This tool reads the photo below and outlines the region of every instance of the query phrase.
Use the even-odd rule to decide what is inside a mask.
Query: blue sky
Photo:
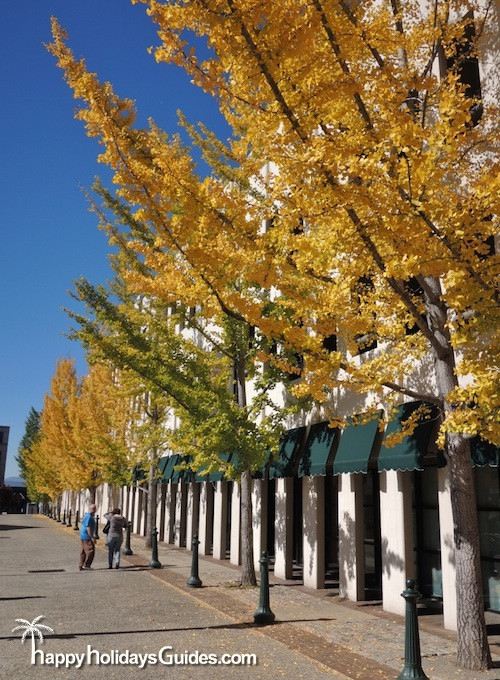
[[[104,282],[110,274],[107,262],[108,250],[104,235],[97,230],[95,218],[89,211],[81,188],[89,188],[96,176],[106,177],[105,169],[96,162],[97,144],[86,137],[82,125],[72,117],[76,104],[53,59],[42,45],[50,40],[50,16],[56,16],[69,33],[71,46],[102,79],[110,80],[119,94],[135,99],[142,123],[150,115],[168,132],[177,129],[177,109],[182,109],[191,121],[202,121],[223,136],[229,134],[219,116],[214,101],[192,86],[182,70],[155,62],[146,47],[157,43],[154,25],[145,14],[144,5],[132,5],[128,0],[19,0],[15,2],[0,0],[0,44],[2,105],[0,112],[1,176],[0,229],[0,424],[11,426],[6,476],[18,474],[14,459],[30,407],[41,408],[57,359],[64,357],[75,358],[80,375],[85,372],[84,356],[79,346],[65,337],[71,325],[62,308],[72,305],[69,295],[74,280],[83,275],[94,282]]]

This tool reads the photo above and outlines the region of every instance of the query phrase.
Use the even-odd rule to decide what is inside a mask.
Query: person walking
[[[114,565],[117,570],[120,565],[120,553],[123,540],[123,531],[127,526],[127,520],[122,516],[120,508],[114,508],[111,513],[107,513],[103,516],[109,521],[109,526],[107,536],[108,558],[108,568],[112,569]]]
[[[95,555],[95,544],[94,540],[95,530],[95,521],[94,517],[96,510],[96,504],[89,504],[89,510],[85,515],[81,523],[80,528],[81,549],[80,556],[79,570],[90,569]]]

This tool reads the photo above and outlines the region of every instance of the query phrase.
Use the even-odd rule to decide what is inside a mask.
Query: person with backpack
[[[108,570],[113,568],[118,569],[120,565],[120,557],[121,547],[123,540],[123,531],[127,526],[127,520],[122,516],[120,508],[114,508],[111,512],[104,515],[107,522],[102,532],[106,535],[106,541],[108,549]]]

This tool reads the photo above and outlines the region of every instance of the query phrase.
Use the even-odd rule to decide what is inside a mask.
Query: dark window
[[[500,612],[500,468],[486,466],[479,468],[475,468],[475,478],[478,509],[478,516],[480,531],[480,553],[483,581],[483,590],[486,609]]]
[[[248,329],[248,343],[250,350],[255,344],[255,337],[256,331],[255,326],[249,324]]]
[[[475,100],[470,107],[471,119],[472,126],[477,125],[482,117],[483,111],[479,66],[479,62],[476,56],[474,56],[475,40],[475,30],[473,12],[468,12],[464,18],[464,31],[462,39],[456,41],[452,48],[452,52],[447,58],[446,62],[447,70],[452,71],[458,74],[459,80],[465,87],[465,91],[466,97]]]
[[[324,338],[323,337],[322,344],[323,348],[328,352],[338,351],[337,350],[337,336],[335,335],[331,335]]]
[[[483,243],[476,251],[478,258],[482,261],[486,260],[489,257],[495,254],[495,236],[491,235],[485,239],[484,239]]]
[[[412,277],[404,282],[405,289],[411,296],[415,304],[419,306],[424,302],[424,292],[422,288],[415,277]],[[413,325],[407,324],[406,329],[406,335],[412,335],[418,332],[420,329],[416,322]],[[422,313],[419,318],[426,324],[426,316]]]
[[[293,353],[289,361],[293,367],[297,369],[297,372],[291,372],[286,374],[287,379],[290,381],[297,380],[301,376],[304,365],[304,358],[302,354],[298,353]]]

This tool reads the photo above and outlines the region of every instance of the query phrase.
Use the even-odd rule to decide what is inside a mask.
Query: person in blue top
[[[80,570],[90,569],[94,558],[95,550],[94,533],[95,535],[95,521],[94,517],[96,510],[96,504],[91,504],[81,523],[80,530],[81,547],[79,569]]]

